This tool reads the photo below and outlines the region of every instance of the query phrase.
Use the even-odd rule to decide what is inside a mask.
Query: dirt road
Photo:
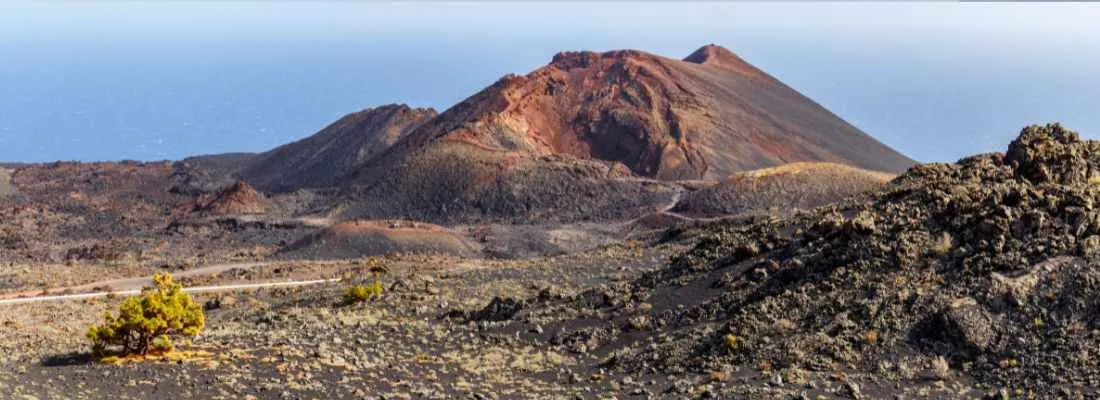
[[[340,279],[322,279],[320,280],[294,281],[284,282],[273,282],[250,284],[242,284],[215,286],[187,287],[183,289],[184,292],[191,293],[213,292],[278,287],[288,287],[313,285],[340,281]],[[133,296],[141,293],[140,289],[131,290],[85,293],[64,295],[42,296],[27,297],[4,299],[0,299],[0,306],[5,305],[20,304],[38,302],[66,300],[73,300],[102,297],[113,295],[118,296]]]
[[[66,295],[38,295],[44,292],[39,290],[0,294],[0,304],[12,304],[29,299],[49,300],[56,299],[74,299],[97,296],[85,296],[92,293],[81,293],[95,290],[100,297],[110,293],[122,295],[139,293],[142,288],[153,285],[152,276],[137,277],[114,279],[95,282],[83,285],[48,289],[45,293],[74,293]],[[183,278],[216,274],[233,269],[247,269],[271,264],[267,262],[248,262],[246,263],[230,263],[214,264],[189,270],[171,273],[174,278]]]

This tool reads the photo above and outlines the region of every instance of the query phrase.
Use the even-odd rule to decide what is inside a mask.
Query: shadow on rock
[[[87,353],[74,353],[76,352],[59,355],[55,355],[47,357],[42,360],[41,365],[47,367],[56,367],[91,364],[94,360],[91,354]]]

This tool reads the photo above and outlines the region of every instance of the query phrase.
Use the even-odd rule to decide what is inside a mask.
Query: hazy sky
[[[1100,135],[1100,4],[894,3],[724,3],[442,2],[229,3],[211,2],[32,3],[0,2],[0,160],[39,161],[62,159],[174,159],[193,154],[262,150],[311,134],[343,114],[374,105],[401,103],[445,109],[508,73],[526,73],[548,62],[556,51],[635,48],[680,59],[707,42],[725,46],[894,148],[921,161],[951,161],[971,153],[1002,150],[1023,125],[1058,120],[1092,138]]]

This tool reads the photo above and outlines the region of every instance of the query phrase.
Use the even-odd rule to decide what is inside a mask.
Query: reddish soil
[[[632,50],[605,52],[566,52],[557,54],[551,63],[525,76],[507,76],[415,130],[399,150],[407,152],[443,141],[461,142],[494,152],[516,152],[533,155],[562,155],[619,162],[638,175],[663,179],[719,179],[736,172],[800,161],[825,161],[849,164],[872,170],[901,171],[914,162],[885,146],[724,48],[712,45],[703,47],[682,61]]]
[[[261,214],[267,211],[269,207],[264,196],[253,188],[247,183],[239,180],[236,184],[224,190],[215,197],[206,202],[198,206],[198,211],[207,213],[229,215],[252,214]]]

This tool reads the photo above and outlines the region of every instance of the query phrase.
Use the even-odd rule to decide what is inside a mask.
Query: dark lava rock
[[[962,298],[954,301],[945,307],[944,311],[938,316],[938,324],[934,327],[942,334],[942,338],[955,346],[957,350],[978,353],[989,350],[997,339],[997,334],[994,329],[992,319],[976,301],[970,298]]]
[[[503,321],[512,318],[523,306],[523,302],[510,298],[495,297],[487,306],[471,315],[470,319],[477,321]]]
[[[238,302],[236,298],[231,296],[219,296],[215,298],[208,301],[204,304],[204,309],[209,310],[213,310],[229,308],[234,308]]]
[[[1005,161],[1013,167],[1018,175],[1035,183],[1051,182],[1070,185],[1088,183],[1090,179],[1100,176],[1100,161],[1093,156],[1098,150],[1098,143],[1090,141],[1082,141],[1076,132],[1070,131],[1057,124],[1040,127],[1032,127],[1024,130],[1018,138],[1011,143],[1005,156]]]

